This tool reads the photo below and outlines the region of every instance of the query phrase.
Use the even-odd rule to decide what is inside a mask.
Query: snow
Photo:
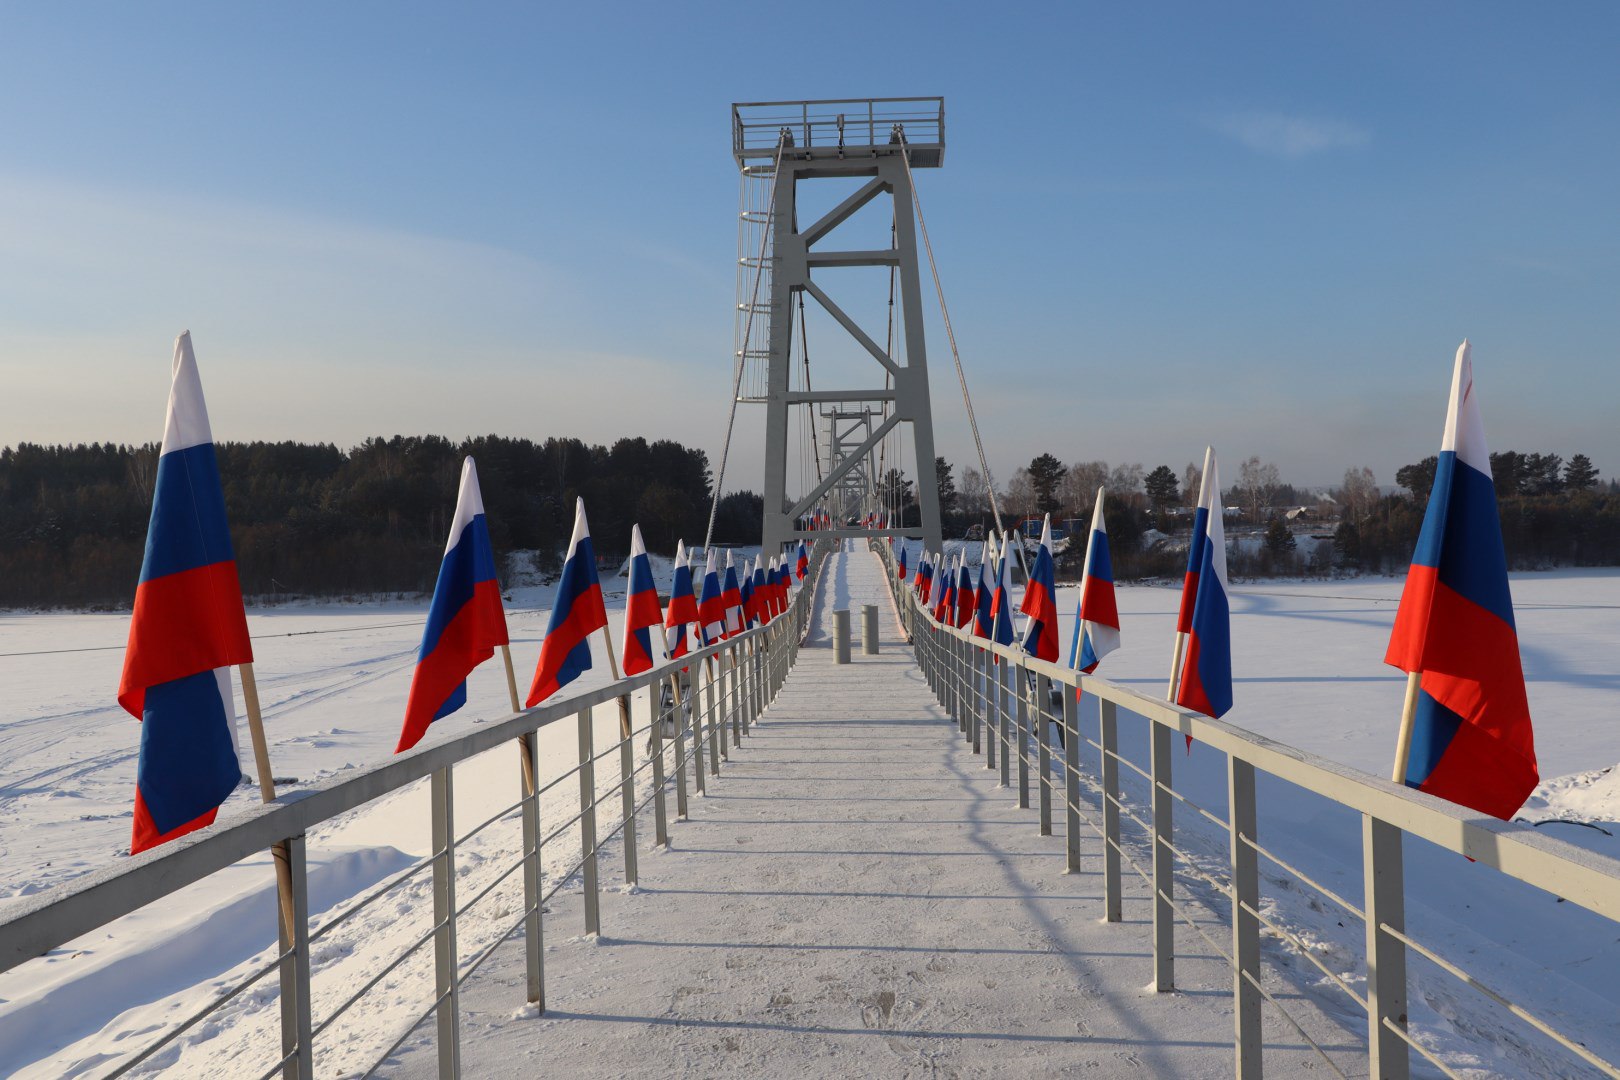
[[[905,918],[901,895],[933,887],[901,882],[909,861],[848,857],[822,891],[863,893],[841,907],[834,897],[777,897],[774,920],[728,926],[705,907],[697,919],[676,913],[678,875],[740,883],[805,867],[763,852],[827,850],[827,793],[761,785],[768,738],[814,747],[823,730],[805,722],[791,741],[786,697],[687,823],[674,826],[676,851],[644,856],[641,888],[603,898],[609,947],[563,940],[578,927],[576,884],[552,901],[547,937],[551,1011],[530,1025],[510,984],[481,1005],[485,974],[469,983],[469,1046],[505,1023],[551,1055],[614,1026],[575,1023],[607,983],[635,983],[643,1016],[680,1019],[707,1001],[702,1038],[672,1019],[658,1039],[701,1056],[703,1040],[746,1047],[829,1025],[883,1031],[883,1038],[838,1035],[851,1048],[897,1040],[913,1050],[877,1049],[893,1072],[935,1061],[1000,1071],[940,1038],[955,1024],[987,1023],[986,1004],[1004,1000],[1031,1032],[1060,1014],[1138,1010],[1148,969],[1141,957],[1100,966],[1116,999],[1093,1000],[1072,967],[1089,949],[1095,879],[1061,877],[1061,839],[1034,837],[1033,815],[988,798],[978,806],[997,857]],[[127,846],[138,726],[113,703],[127,616],[0,613],[0,671],[10,692],[0,731],[0,898],[26,896],[118,861]],[[255,858],[0,978],[0,1075],[53,1076],[100,1072],[272,957],[273,891],[267,857]],[[1238,585],[1234,591],[1235,724],[1372,773],[1386,775],[1404,678],[1381,663],[1401,581],[1366,579]],[[397,736],[426,602],[285,605],[249,613],[278,789],[287,794],[388,754]],[[1417,841],[1407,841],[1408,922],[1419,939],[1613,1059],[1620,1057],[1620,934],[1612,923]],[[1513,576],[1518,624],[1544,782],[1521,815],[1559,838],[1617,857],[1620,822],[1620,740],[1612,656],[1620,634],[1620,571],[1564,571]],[[1045,908],[1057,974],[1008,999],[1009,981],[954,998],[1002,953],[970,953],[947,980],[919,953],[843,951],[874,973],[780,1006],[725,989],[734,975],[713,957],[797,956],[791,949],[742,949],[780,939],[811,955],[773,970],[825,973],[838,950],[809,948],[816,941],[870,944],[958,915],[976,889],[1008,889],[1009,874]],[[1416,956],[1412,959],[1413,1025],[1462,1075],[1582,1075],[1573,1058]],[[369,889],[429,852],[422,786],[335,821],[309,838],[312,917],[323,927]],[[316,944],[315,1016],[323,1017],[428,927],[429,877],[421,873]],[[1360,899],[1360,821],[1286,785],[1261,779],[1260,838],[1349,900]],[[278,1055],[279,1012],[273,975],[140,1067],[150,1073],[237,1074]],[[369,1066],[427,1003],[431,956],[421,950],[318,1039],[320,1075],[345,1075]],[[1362,928],[1293,877],[1265,863],[1266,913],[1357,984]],[[1123,645],[1099,674],[1162,695],[1177,597],[1173,588],[1121,587]],[[1268,973],[1290,983],[1347,1070],[1366,1039],[1361,1011],[1315,969],[1267,938]],[[966,760],[955,798],[981,791],[991,775],[942,727],[909,712],[869,729],[871,758],[892,738],[897,759],[928,746],[938,768]],[[516,755],[498,749],[456,770],[457,822],[464,831],[517,799]],[[507,866],[519,826],[510,818],[458,850],[459,895],[469,897]],[[508,609],[520,682],[526,680],[548,617],[549,586],[513,589]],[[459,924],[463,958],[475,956],[516,918],[519,886],[510,879]],[[472,676],[467,709],[433,726],[432,740],[506,714],[504,672],[492,662]],[[1199,746],[1177,764],[1177,788],[1224,815],[1224,759]],[[1225,833],[1181,811],[1177,839],[1215,879],[1225,879]],[[624,940],[651,938],[665,917],[714,936],[712,942],[637,960]],[[781,812],[780,824],[759,826],[736,858],[702,857],[729,816]],[[542,781],[573,767],[576,736],[571,723],[542,731]],[[821,713],[853,721],[872,711],[805,667],[792,684],[826,691]],[[1191,876],[1181,883],[1219,930],[1225,899]],[[1224,974],[1189,961],[1180,984],[1230,990]],[[545,852],[548,881],[572,864],[567,834]],[[1122,749],[1145,764],[1145,739],[1122,714]],[[867,587],[833,577],[823,604],[849,602]],[[832,1019],[870,996],[883,1023]],[[571,816],[566,782],[542,810],[556,824]],[[610,743],[618,715],[608,706],[596,714],[598,747]],[[998,1031],[1003,1053],[1055,1046]],[[746,1057],[727,1049],[699,1059],[746,1073]],[[836,937],[843,921],[881,920],[863,937]],[[1286,1044],[1296,1038],[1267,1008],[1267,1032]],[[797,830],[798,846],[761,847],[765,837]],[[815,1058],[828,1075],[865,1058]],[[1147,791],[1124,769],[1126,798],[1143,803]],[[882,663],[900,671],[904,654],[887,642]],[[601,655],[581,688],[608,680]],[[1229,1021],[1214,1034],[1229,1069]],[[1004,932],[993,917],[962,933]],[[1209,955],[1187,930],[1181,948]],[[1061,606],[1072,611],[1076,590],[1061,589]],[[403,1063],[427,1056],[408,1042]],[[599,769],[604,791],[617,770]]]

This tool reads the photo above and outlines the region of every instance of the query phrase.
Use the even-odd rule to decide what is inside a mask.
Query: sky
[[[217,439],[358,440],[397,433],[674,437],[720,457],[732,371],[738,181],[729,135],[730,102],[935,94],[946,97],[946,161],[916,178],[988,458],[998,481],[1037,454],[1182,467],[1213,442],[1230,477],[1250,454],[1277,463],[1285,481],[1322,486],[1363,465],[1389,486],[1398,467],[1437,451],[1455,347],[1467,336],[1492,447],[1590,456],[1606,478],[1620,475],[1620,8],[1607,3],[889,5],[161,4],[0,2],[0,443],[157,440],[174,335],[191,329]],[[927,326],[938,450],[959,468],[976,460],[938,311]],[[762,409],[742,405],[725,487],[761,488]],[[834,335],[815,329],[812,352],[831,357]]]

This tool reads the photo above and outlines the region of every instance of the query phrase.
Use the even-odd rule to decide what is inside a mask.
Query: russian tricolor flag
[[[993,604],[994,590],[990,575],[994,572],[995,562],[995,542],[993,532],[987,538],[981,550],[981,562],[979,568],[979,581],[975,591],[976,609],[974,615],[974,636],[985,639],[991,638],[994,623],[993,614]]]
[[[1028,581],[1020,609],[1029,619],[1022,648],[1027,653],[1047,662],[1056,662],[1060,656],[1057,627],[1058,615],[1049,513],[1044,518],[1042,533],[1033,566],[1028,569]]]
[[[1178,634],[1190,634],[1192,629],[1192,620],[1208,525],[1209,512],[1207,500],[1210,489],[1209,482],[1210,470],[1214,462],[1213,447],[1207,447],[1201,476],[1199,497],[1192,526],[1187,563],[1177,619],[1176,629]]]
[[[649,559],[637,524],[633,526],[622,647],[622,669],[625,676],[635,675],[649,670],[656,664],[652,651],[650,628],[662,626],[664,621]]]
[[[1007,550],[1011,540],[1004,535],[999,543],[996,570],[996,580],[992,597],[990,619],[990,640],[1002,645],[1011,645],[1015,639],[1012,617],[1012,584]]]
[[[699,609],[694,591],[689,557],[683,541],[678,541],[669,603],[665,618],[667,656],[672,659],[686,655],[689,650],[688,625],[699,621]]]
[[[1098,488],[1084,570],[1074,638],[1071,647],[1070,667],[1090,674],[1102,658],[1119,647],[1121,641],[1119,621],[1104,514],[1105,489]]]
[[[772,615],[769,588],[763,563],[763,555],[754,558],[752,575],[752,588],[754,603],[754,622],[761,625],[769,621]]]
[[[449,715],[466,704],[466,680],[471,671],[509,641],[495,567],[494,557],[474,461],[469,455],[464,462],[450,535],[439,570],[407,702],[404,721],[395,754],[415,747],[433,721]]]
[[[955,626],[959,628],[965,627],[972,621],[976,606],[976,599],[972,572],[966,565],[965,548],[959,557],[957,579],[957,606]]]
[[[745,628],[745,616],[742,593],[732,551],[728,548],[722,590],[725,613],[725,626],[724,637],[729,637],[742,633]]]
[[[1206,520],[1188,643],[1175,703],[1218,719],[1232,706],[1232,682],[1230,640],[1230,616],[1223,514],[1219,492],[1217,461],[1212,453],[1208,454],[1201,488],[1199,515]]]
[[[544,700],[592,666],[588,636],[608,624],[583,499],[578,499],[574,527],[534,677],[526,703],[529,708]]]
[[[165,431],[158,463],[151,516],[117,701],[142,723],[130,854],[135,854],[213,823],[219,806],[240,782],[241,772],[229,667],[253,660],[214,446],[188,331],[176,339]]]
[[[908,553],[908,547],[903,541],[898,547],[898,553],[896,574],[897,580],[904,584],[908,571],[907,563]]]
[[[797,546],[796,561],[796,576],[801,582],[807,575],[809,564],[809,558],[807,549],[804,541],[800,539]]]
[[[953,569],[948,559],[941,556],[936,577],[935,589],[937,596],[933,612],[935,620],[944,625],[950,625],[955,613],[955,578]]]
[[[700,644],[705,647],[725,639],[726,607],[718,572],[715,553],[711,546],[707,552],[706,564],[698,603]]]
[[[924,548],[919,554],[919,559],[914,584],[917,586],[920,598],[926,606],[929,600],[933,573],[928,554]]]
[[[1464,341],[1457,352],[1447,419],[1433,488],[1384,661],[1421,678],[1404,781],[1407,785],[1501,819],[1510,819],[1537,786],[1539,777],[1488,451],[1472,378],[1469,342]]]

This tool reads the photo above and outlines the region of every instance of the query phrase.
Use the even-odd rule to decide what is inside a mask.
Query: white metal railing
[[[567,882],[581,878],[586,934],[600,933],[600,853],[605,842],[621,835],[625,882],[633,885],[638,878],[636,822],[652,806],[656,847],[668,844],[667,789],[675,787],[677,819],[687,817],[688,773],[700,795],[779,689],[808,630],[813,592],[831,545],[821,542],[813,554],[810,573],[785,614],[762,626],[634,677],[542,705],[373,766],[250,810],[114,868],[20,901],[0,922],[0,973],[18,967],[283,841],[292,867],[293,919],[290,935],[278,917],[279,947],[274,957],[203,1007],[96,1074],[103,1079],[125,1075],[274,971],[280,976],[281,1048],[261,1076],[313,1078],[315,1042],[364,996],[431,942],[434,950],[434,988],[421,1013],[364,1075],[373,1075],[429,1016],[436,1016],[439,1075],[460,1076],[459,989],[512,934],[524,930],[528,1002],[545,1010],[541,909]],[[311,931],[305,835],[312,829],[425,778],[430,780],[431,853]],[[431,872],[433,913],[429,929],[318,1021],[311,1011],[312,945],[424,870]],[[453,816],[454,766],[511,741],[518,744],[524,796],[458,836]],[[521,845],[516,858],[469,899],[457,902],[456,850],[489,827],[516,816],[521,820]],[[457,948],[457,921],[513,875],[522,874],[522,912],[468,963]],[[538,783],[538,731],[572,717],[578,721],[578,764],[543,785]],[[577,776],[580,809],[542,837],[541,798]],[[612,701],[620,703],[621,738],[599,752],[594,747],[593,708]],[[545,881],[541,852],[577,828],[580,858]],[[644,725],[631,723],[632,695],[645,688],[649,705]],[[595,769],[618,759],[619,782],[600,787]],[[665,685],[679,705],[660,701]],[[599,820],[602,804],[609,803],[609,822]]]
[[[1599,1075],[1620,1078],[1620,1064],[1593,1051],[1579,1033],[1565,1032],[1413,937],[1406,925],[1402,837],[1415,836],[1620,924],[1620,863],[1517,824],[1497,820],[1063,666],[1038,660],[936,621],[911,588],[896,583],[892,551],[883,542],[872,543],[889,569],[890,589],[924,675],[968,742],[1007,787],[1016,783],[1019,806],[1030,807],[1030,770],[1035,770],[1040,832],[1051,835],[1055,794],[1066,817],[1067,869],[1080,870],[1079,832],[1082,820],[1103,840],[1104,919],[1120,922],[1126,866],[1143,878],[1153,902],[1153,984],[1158,991],[1174,990],[1174,926],[1179,917],[1234,971],[1235,1075],[1246,1079],[1263,1073],[1262,1001],[1270,1003],[1336,1075],[1346,1075],[1262,982],[1260,928],[1312,963],[1367,1015],[1369,1076],[1405,1080],[1413,1049],[1447,1077],[1457,1074],[1407,1029],[1408,949],[1500,1006]],[[1359,904],[1316,881],[1257,840],[1256,774],[1274,776],[1361,815],[1363,893]],[[1324,964],[1294,934],[1263,913],[1259,860],[1279,866],[1365,926],[1365,994]],[[1227,756],[1227,816],[1195,804],[1173,781],[1171,751],[1176,734],[1190,736]],[[1177,802],[1226,832],[1229,881],[1218,881],[1176,844],[1172,816]],[[1175,892],[1177,865],[1230,902],[1230,940],[1224,945],[1210,937]],[[1149,760],[1145,768],[1119,751],[1120,716],[1146,724]],[[1096,805],[1081,805],[1080,746],[1097,752]],[[1145,809],[1122,797],[1120,766],[1141,776],[1150,794]],[[1086,693],[1099,700],[1096,738],[1079,730],[1079,698]],[[1148,858],[1121,836],[1125,820],[1140,830]],[[1048,731],[1052,723],[1062,726],[1061,763],[1056,763]],[[1061,715],[1054,715],[1053,687],[1060,688]]]

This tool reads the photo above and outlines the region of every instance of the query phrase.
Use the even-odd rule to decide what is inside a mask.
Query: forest
[[[239,573],[245,593],[262,598],[430,591],[445,547],[463,456],[474,456],[496,556],[526,549],[537,552],[543,566],[555,560],[569,539],[575,496],[584,497],[597,555],[626,553],[632,524],[639,522],[649,549],[672,553],[677,540],[705,535],[713,482],[706,453],[674,442],[624,438],[605,448],[569,438],[530,439],[487,436],[456,442],[435,435],[371,438],[346,451],[330,444],[279,442],[219,443],[216,447]],[[51,446],[24,444],[0,450],[0,607],[123,606],[131,603],[142,561],[159,447],[101,444]],[[761,517],[759,495],[742,491],[722,498],[715,524],[716,543],[758,543]]]

